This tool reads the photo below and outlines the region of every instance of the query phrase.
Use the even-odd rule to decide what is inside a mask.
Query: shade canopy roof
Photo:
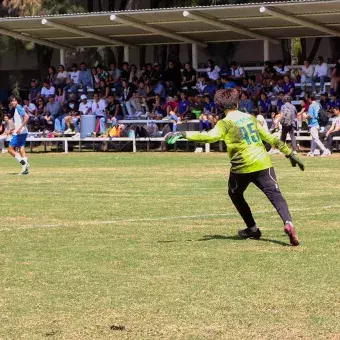
[[[112,12],[84,13],[65,15],[0,18],[0,34],[8,35],[20,39],[27,40],[57,48],[80,48],[106,46],[130,46],[170,44],[179,43],[195,43],[203,48],[207,43],[218,42],[256,40],[268,40],[274,43],[278,43],[280,39],[298,37],[317,37],[340,36],[340,0],[327,0],[323,1],[304,1],[274,2],[213,6],[189,7]]]

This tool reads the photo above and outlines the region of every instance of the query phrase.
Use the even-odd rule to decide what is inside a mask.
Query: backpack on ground
[[[281,109],[282,118],[281,119],[281,123],[283,127],[292,127],[294,124],[294,118],[295,120],[294,112],[285,105],[283,105]]]
[[[327,126],[327,125],[329,121],[329,116],[327,111],[320,106],[320,108],[318,112],[318,120],[319,126],[323,127]]]

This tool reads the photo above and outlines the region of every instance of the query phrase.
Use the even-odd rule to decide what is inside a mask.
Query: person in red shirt
[[[175,97],[168,97],[166,102],[165,107],[167,115],[171,114],[170,113],[170,112],[174,112],[176,115],[178,112],[179,100],[178,96],[173,96]]]

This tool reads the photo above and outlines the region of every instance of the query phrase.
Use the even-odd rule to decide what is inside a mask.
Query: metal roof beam
[[[234,24],[231,24],[223,22],[216,18],[209,18],[190,11],[183,11],[183,15],[184,17],[188,17],[208,24],[213,26],[237,33],[254,38],[261,40],[267,40],[275,44],[279,44],[279,40],[273,39],[273,38],[259,33],[253,32],[247,29],[242,28]]]
[[[322,32],[326,33],[332,36],[339,36],[340,38],[340,31],[333,29],[327,27],[316,22],[312,21],[306,19],[298,18],[291,13],[284,12],[280,10],[274,9],[270,7],[261,6],[260,8],[260,12],[263,13],[267,13],[271,15],[282,19],[288,21],[295,23],[302,26],[311,28],[316,30]]]
[[[192,44],[196,44],[201,47],[206,48],[207,44],[203,42],[199,41],[197,41],[188,37],[166,30],[151,26],[141,22],[139,22],[135,20],[129,19],[120,15],[117,15],[113,14],[110,16],[110,20],[115,21],[129,25],[142,30],[147,31],[173,39]]]
[[[87,38],[89,38],[97,40],[102,41],[108,44],[122,46],[127,46],[132,48],[133,46],[124,42],[109,38],[110,37],[100,35],[84,30],[77,28],[73,26],[62,24],[52,20],[44,18],[41,22],[44,25],[48,25],[52,27],[83,36]]]
[[[54,43],[43,39],[20,33],[9,30],[8,29],[0,28],[0,34],[13,37],[13,38],[21,40],[35,43],[41,45],[47,46],[56,49],[62,49],[75,50],[76,48],[71,46],[60,44]]]

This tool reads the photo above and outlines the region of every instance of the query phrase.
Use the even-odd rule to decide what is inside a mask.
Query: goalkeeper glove
[[[170,132],[165,135],[165,142],[168,144],[175,144],[179,139],[186,138],[186,133],[184,132],[178,132],[172,133],[174,132]]]
[[[292,153],[288,156],[287,156],[290,160],[292,166],[295,167],[296,167],[297,164],[302,172],[303,170],[304,172],[305,167],[303,162],[300,160],[298,156]]]

